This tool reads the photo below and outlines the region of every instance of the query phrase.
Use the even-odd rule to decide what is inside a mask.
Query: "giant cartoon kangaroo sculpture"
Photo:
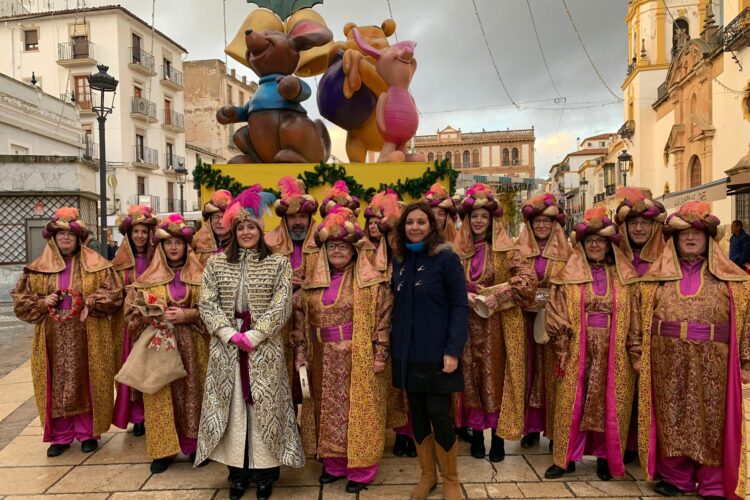
[[[245,31],[246,63],[260,78],[259,86],[252,100],[242,107],[224,106],[217,111],[217,121],[222,124],[247,122],[247,126],[239,128],[233,136],[234,143],[243,154],[231,158],[228,163],[318,163],[329,159],[331,147],[330,135],[321,120],[311,120],[300,103],[310,97],[311,89],[306,83],[293,75],[299,61],[301,51],[324,45],[332,40],[332,33],[326,28],[311,20],[301,20],[294,25],[288,34],[272,29],[260,32],[249,29]]]

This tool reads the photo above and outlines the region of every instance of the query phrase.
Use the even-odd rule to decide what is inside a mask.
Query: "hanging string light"
[[[516,102],[511,96],[501,76],[499,69],[488,41],[486,33],[476,4],[476,0],[471,0],[474,7],[474,11],[489,55],[497,77],[506,95],[516,109],[520,110],[520,106]]]

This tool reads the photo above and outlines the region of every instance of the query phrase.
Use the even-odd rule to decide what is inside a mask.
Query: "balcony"
[[[142,205],[146,206],[152,209],[152,211],[157,213],[161,211],[160,203],[160,199],[158,196],[150,195],[134,195],[129,198],[129,204],[134,205],[132,204]]]
[[[596,204],[604,202],[606,196],[605,193],[598,193],[600,194],[596,194],[593,199],[593,202],[596,206]]]
[[[183,77],[182,73],[174,68],[170,65],[162,65],[162,75],[161,82],[164,86],[169,88],[175,91],[179,91],[183,90]]]
[[[158,151],[154,149],[139,145],[135,145],[134,148],[134,165],[155,170],[158,169]]]
[[[167,197],[166,200],[167,212],[174,213],[180,212],[180,199],[171,198]],[[182,207],[184,211],[187,211],[186,202],[185,200],[182,200]]]
[[[63,67],[94,66],[97,62],[94,56],[94,44],[85,39],[81,39],[76,41],[58,44],[58,52],[57,63]]]
[[[750,7],[747,7],[736,17],[720,30],[718,36],[719,42],[725,51],[738,51],[746,47],[750,46]]]
[[[163,128],[177,132],[184,132],[184,116],[176,111],[168,109],[164,109],[162,113],[163,114],[162,125]]]
[[[605,192],[607,197],[612,196],[614,196],[616,192],[616,185],[612,184],[605,186]]]
[[[154,59],[152,55],[144,51],[137,47],[130,47],[130,57],[128,67],[132,70],[140,73],[146,76],[154,76],[156,75]]]
[[[64,102],[73,104],[78,107],[81,116],[94,115],[95,113],[92,108],[92,103],[89,95],[85,95],[73,93],[68,94],[60,94],[60,100],[64,101]]]
[[[158,121],[157,114],[156,104],[144,98],[143,97],[131,97],[131,110],[130,117],[153,123]]]
[[[165,156],[165,170],[172,171],[178,167],[185,167],[185,161],[184,157],[172,154],[166,153]]]
[[[85,139],[83,149],[83,157],[87,159],[99,159],[99,145],[91,140],[89,135]]]
[[[628,120],[621,126],[617,133],[621,137],[624,139],[630,139],[634,136],[635,130],[635,124],[634,120]]]

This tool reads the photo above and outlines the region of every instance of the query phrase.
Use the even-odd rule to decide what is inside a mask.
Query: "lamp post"
[[[183,217],[184,215],[184,200],[183,196],[184,192],[184,186],[188,173],[188,172],[184,165],[179,165],[175,170],[179,184],[180,192],[180,212]]]
[[[582,195],[582,212],[586,213],[585,212],[586,208],[586,197],[587,187],[589,182],[587,181],[585,177],[583,177],[579,183],[580,191]]]
[[[108,66],[104,65],[96,65],[99,72],[93,75],[89,76],[88,80],[91,94],[91,103],[95,102],[93,98],[93,91],[98,91],[100,94],[99,105],[92,105],[92,110],[96,113],[99,126],[100,153],[99,158],[100,196],[100,252],[106,259],[107,255],[107,216],[106,203],[107,199],[106,192],[106,158],[105,135],[105,127],[106,117],[113,111],[117,85],[118,81],[107,73]],[[107,93],[112,93],[112,99],[109,107],[105,103]]]
[[[618,168],[619,172],[622,176],[623,180],[623,186],[627,186],[627,174],[629,170],[632,160],[632,156],[626,152],[628,150],[624,150],[617,156],[618,162]]]

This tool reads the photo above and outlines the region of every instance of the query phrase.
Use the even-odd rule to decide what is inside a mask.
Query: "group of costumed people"
[[[165,472],[181,453],[198,467],[213,461],[227,465],[231,498],[241,498],[252,482],[258,499],[269,498],[282,466],[301,468],[308,457],[322,461],[320,484],[347,479],[346,490],[356,494],[375,480],[389,428],[395,431],[394,455],[418,457],[421,473],[410,497],[424,500],[437,486],[439,472],[445,499],[462,499],[457,462],[457,439],[469,440],[471,457],[499,462],[505,458],[505,440],[520,440],[522,448],[538,447],[542,433],[548,438],[553,462],[544,475],[551,480],[572,473],[584,456],[594,456],[600,480],[625,476],[625,464],[639,455],[644,472],[663,496],[694,492],[706,498],[744,499],[747,473],[741,383],[750,381],[749,275],[732,263],[719,246],[720,222],[703,202],[688,202],[670,216],[647,190],[621,187],[612,219],[601,206],[587,211],[568,239],[564,232],[565,214],[553,194],[540,194],[524,202],[521,237],[514,241],[506,231],[499,199],[491,187],[478,183],[456,198],[437,182],[419,201],[405,205],[392,190],[376,193],[359,220],[360,202],[339,180],[320,202],[307,193],[302,181],[289,177],[279,180],[280,200],[256,185],[233,197],[228,191],[215,191],[203,208],[204,223],[197,233],[177,214],[158,221],[147,206],[132,206],[118,228],[125,239],[111,263],[86,246],[89,233],[75,208],[59,208],[43,232],[48,243],[40,257],[25,267],[13,294],[17,317],[36,325],[32,354],[34,390],[50,458],[62,455],[76,439],[84,452],[93,452],[112,424],[144,438],[153,473]],[[176,350],[183,372],[156,390],[138,390],[118,381],[143,344],[151,347]],[[272,206],[281,223],[266,233],[263,216]]]

